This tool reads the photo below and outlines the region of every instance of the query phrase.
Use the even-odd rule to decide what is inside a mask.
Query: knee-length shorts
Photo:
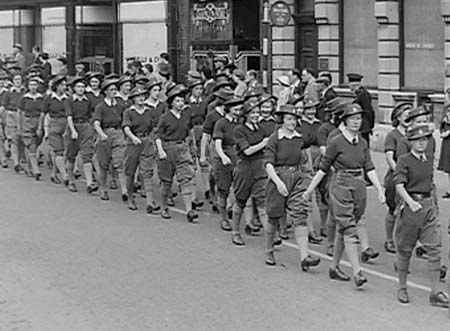
[[[71,138],[71,131],[67,126],[65,137],[66,153],[66,157],[69,161],[74,162],[79,152],[81,156],[83,164],[92,163],[92,159],[94,154],[94,138],[93,129],[90,123],[86,121],[86,123],[73,124],[78,134],[78,138],[75,140]]]
[[[142,177],[144,182],[144,186],[147,192],[153,191],[153,179],[155,163],[155,149],[152,137],[149,135],[145,136],[139,137],[142,143],[135,146],[131,141],[126,143],[125,152],[125,175],[133,178],[138,168]]]
[[[64,135],[66,131],[67,121],[66,117],[50,117],[48,124],[48,143],[50,148],[55,154],[59,156],[63,156],[65,147],[64,142]]]
[[[37,148],[41,142],[41,138],[42,137],[38,138],[37,133],[38,128],[40,119],[40,115],[34,116],[29,116],[23,115],[23,133],[22,138],[25,148],[31,153],[37,153]]]
[[[242,159],[238,159],[236,165],[234,172],[234,180],[233,187],[237,205],[242,208],[244,208],[246,203],[249,198],[252,198],[255,205],[255,207],[262,207],[265,201],[265,186],[267,182],[267,175],[264,166],[264,159],[258,159],[250,160]]]
[[[105,133],[108,137],[108,139],[104,141],[98,138],[97,152],[97,156],[99,165],[104,171],[108,171],[111,165],[118,173],[123,173],[124,164],[124,160],[125,142],[123,133],[121,129],[109,128],[104,130]]]

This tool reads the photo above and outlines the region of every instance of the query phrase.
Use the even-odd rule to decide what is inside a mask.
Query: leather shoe
[[[424,246],[418,246],[417,248],[416,246],[415,252],[417,257],[422,258],[426,258],[426,250],[422,247]]]
[[[191,206],[192,210],[199,210],[202,206],[203,208],[204,203],[203,201],[199,201],[198,199],[194,199],[191,203]]]
[[[68,187],[69,183],[69,181],[70,180],[67,179],[63,180],[63,183],[65,187]]]
[[[14,166],[14,170],[16,173],[20,173],[21,167],[20,165],[16,165]]]
[[[230,223],[228,220],[222,220],[220,224],[221,229],[224,231],[228,232],[232,230]]]
[[[168,197],[167,201],[167,205],[171,207],[175,206],[174,198],[172,197]]]
[[[245,233],[249,236],[257,236],[259,233],[260,229],[259,227],[257,228],[253,227],[248,224],[245,227]]]
[[[282,244],[282,239],[281,241],[280,237],[278,237],[274,239],[273,243],[273,247],[280,247]]]
[[[288,240],[289,238],[289,236],[286,228],[281,228],[283,229],[280,229],[279,233],[279,237],[283,240]]]
[[[198,220],[198,215],[194,210],[190,210],[187,214],[187,218],[189,223],[194,223],[197,218]]]
[[[397,295],[398,301],[403,304],[408,304],[410,302],[409,297],[407,291],[407,289],[403,288],[402,288],[398,290]]]
[[[213,213],[218,214],[220,213],[219,209],[217,205],[218,204],[213,203],[212,205],[212,209]]]
[[[76,183],[69,183],[68,188],[69,191],[74,193],[77,192],[77,188],[75,184]]]
[[[391,241],[386,241],[384,245],[385,251],[389,253],[395,254],[396,252],[395,244]]]
[[[446,277],[448,269],[445,265],[442,265],[440,269],[440,280],[444,282],[445,282]]]
[[[379,253],[374,251],[372,248],[368,248],[362,252],[361,255],[361,260],[363,263],[367,263],[370,259],[376,259],[379,255]]]
[[[327,230],[325,229],[321,229],[320,232],[321,237],[326,238],[327,238]]]
[[[42,174],[41,173],[37,173],[35,176],[35,180],[38,181],[40,181],[42,176]]]
[[[314,267],[319,265],[320,261],[320,258],[311,256],[312,255],[308,255],[306,258],[301,261],[301,268],[304,272],[308,271],[310,267]]]
[[[121,197],[123,202],[127,202],[128,200],[128,194],[122,194]]]
[[[360,288],[368,281],[366,277],[363,275],[361,271],[359,271],[354,277],[354,281],[356,288]]]
[[[310,232],[308,236],[308,239],[309,243],[313,244],[318,245],[322,244],[323,239],[318,237],[314,232]]]
[[[101,193],[100,199],[104,201],[109,201],[109,196],[108,192],[105,191]]]
[[[160,211],[160,206],[159,206],[155,204],[151,205],[148,205],[146,208],[146,212],[147,214],[151,214],[156,213]]]
[[[52,183],[60,185],[58,184],[62,184],[61,183],[60,179],[56,176],[53,176],[50,178]]]
[[[273,252],[269,252],[265,254],[267,255],[266,256],[265,261],[266,266],[271,267],[272,267],[276,266],[276,262],[274,257],[274,253]]]
[[[447,296],[441,291],[438,291],[440,292],[430,294],[430,305],[432,306],[445,308],[449,308],[449,300]]]
[[[236,246],[242,247],[245,246],[245,242],[243,240],[240,234],[233,234],[232,237],[232,243]]]
[[[162,209],[161,213],[161,217],[164,219],[171,219],[171,216],[168,209],[166,208],[167,209]]]
[[[350,281],[350,276],[349,276],[346,274],[337,266],[336,268],[330,268],[329,271],[329,275],[330,279],[335,280],[346,282]]]
[[[331,246],[327,247],[326,254],[331,257],[333,257],[334,253],[334,246],[330,245]]]
[[[117,183],[115,179],[114,179],[110,181],[110,189],[113,190],[117,190],[118,188]]]
[[[87,187],[87,192],[88,194],[92,194],[94,192],[98,191],[98,186],[93,184],[88,186]]]
[[[450,192],[445,192],[443,196],[442,195],[442,199],[450,199]]]
[[[128,209],[132,211],[136,211],[138,209],[134,200],[135,199],[130,199],[130,201],[128,203]]]

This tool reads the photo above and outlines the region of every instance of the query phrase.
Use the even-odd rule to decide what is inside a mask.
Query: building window
[[[377,23],[374,14],[374,4],[375,0],[346,0],[341,2],[343,15],[343,34],[344,38],[343,49],[343,63],[344,75],[350,72],[356,72],[364,75],[364,85],[377,86],[378,82],[378,52]]]
[[[54,7],[50,8],[42,8],[41,14],[42,30],[42,51],[49,53],[50,58],[50,62],[52,65],[53,74],[58,73],[62,64],[56,59],[66,56],[66,30],[65,26],[66,18],[66,11],[65,7]]]
[[[166,12],[167,0],[157,0],[151,1],[129,2],[120,4],[119,11],[119,20],[122,25],[122,37],[123,63],[126,65],[125,59],[135,57],[144,62],[151,62],[154,66],[159,61],[159,55],[163,52],[167,52],[167,39]]]
[[[437,0],[426,1],[416,0],[408,0],[403,7],[404,17],[404,84],[406,88],[416,89],[435,90],[442,91],[444,87],[444,65],[445,61],[444,48],[444,24],[441,15],[441,1]]]

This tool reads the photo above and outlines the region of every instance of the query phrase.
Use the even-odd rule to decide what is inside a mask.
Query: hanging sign
[[[286,2],[282,1],[276,1],[272,6],[270,12],[270,16],[272,24],[277,27],[284,27],[288,25],[292,15],[291,10],[289,6]]]
[[[231,0],[196,0],[191,2],[191,40],[196,41],[227,40],[232,40],[232,21],[231,17],[232,13],[231,6]]]

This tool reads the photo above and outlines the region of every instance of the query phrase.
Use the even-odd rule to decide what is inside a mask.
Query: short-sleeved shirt
[[[97,93],[91,90],[90,89],[87,93],[86,91],[86,95],[90,101],[90,102],[92,109],[92,114],[95,110],[95,107],[103,101],[104,97],[104,96],[99,90]]]
[[[262,126],[266,133],[267,137],[268,137],[274,133],[276,129],[277,125],[277,121],[272,117],[267,118],[269,119],[261,118],[258,125]]]
[[[336,128],[336,126],[329,122],[324,122],[319,128],[317,134],[317,139],[318,145],[319,147],[328,145],[327,144],[328,138],[331,132],[335,130]]]
[[[152,117],[151,110],[147,106],[142,114],[138,113],[135,107],[131,105],[131,107],[125,110],[123,116],[122,128],[129,127],[134,134],[148,134],[152,131],[154,126],[152,121]]]
[[[397,185],[403,184],[407,192],[412,193],[426,194],[431,193],[433,186],[433,160],[427,157],[426,161],[420,160],[410,152],[399,157],[396,167],[394,177],[394,183]]]
[[[21,98],[26,92],[25,88],[20,88],[12,87],[10,90],[5,93],[2,99],[2,105],[6,110],[13,111],[17,111],[18,105],[18,103]]]
[[[203,98],[195,99],[197,98],[190,97],[188,100],[188,106],[189,104],[192,119],[192,123],[194,126],[203,124],[205,120],[207,111],[207,105],[205,101]]]
[[[302,120],[300,128],[300,131],[305,141],[308,141],[310,146],[311,145],[318,146],[318,132],[320,125],[321,127],[321,122],[317,119],[312,120],[314,121],[309,122],[305,120]]]
[[[214,128],[213,137],[214,141],[218,139],[222,140],[222,146],[223,148],[228,147],[235,145],[234,132],[234,131],[238,124],[236,120],[231,120],[225,116],[225,117],[218,120]]]
[[[385,147],[384,152],[393,152],[394,154],[393,158],[396,163],[398,159],[398,158],[403,155],[408,153],[410,150],[410,146],[407,140],[406,139],[400,132],[397,128],[396,128],[387,134],[385,141]]]
[[[134,103],[129,99],[124,97],[119,94],[115,98],[117,102],[122,105],[125,109],[130,107]]]
[[[374,170],[374,166],[371,157],[369,148],[367,142],[359,135],[357,144],[353,144],[341,133],[330,140],[325,153],[320,162],[319,169],[327,173],[332,165],[337,170],[363,169],[367,172]]]
[[[66,117],[66,108],[65,104],[68,97],[64,94],[61,96],[56,95],[56,93],[53,93],[45,97],[42,108],[42,112],[46,114],[48,114],[52,117]]]
[[[103,129],[108,128],[120,128],[122,123],[122,116],[125,109],[125,105],[114,100],[112,102],[106,99],[96,106],[93,118],[94,121],[99,121]]]
[[[150,109],[152,117],[152,122],[154,126],[155,130],[158,125],[160,119],[163,113],[164,114],[165,113],[168,106],[165,102],[158,101],[158,104],[154,104],[147,102],[144,104]]]
[[[236,127],[234,131],[234,138],[236,143],[236,147],[237,153],[239,159],[248,160],[252,160],[261,159],[264,157],[264,153],[263,149],[260,150],[250,155],[245,155],[244,150],[250,147],[258,144],[266,137],[266,133],[262,127],[257,125],[255,130],[250,129],[246,124],[241,124]]]
[[[302,149],[304,148],[303,141],[303,137],[298,133],[290,138],[283,136],[280,129],[273,133],[270,137],[265,149],[264,154],[265,164],[271,164],[276,167],[279,166],[297,166],[302,164],[302,157],[303,153]]]
[[[91,103],[88,97],[84,95],[81,97],[75,96],[77,95],[73,95],[66,99],[65,106],[66,117],[72,117],[74,121],[89,121],[92,116],[92,108]]]
[[[190,116],[189,112],[182,111],[179,119],[169,110],[161,116],[157,129],[156,133],[158,138],[164,142],[173,141],[182,141],[186,139],[189,135],[192,125]]]
[[[19,101],[17,107],[27,116],[39,116],[41,113],[42,106],[44,98],[42,94],[38,93],[34,95],[30,93],[26,93]]]
[[[214,130],[214,127],[217,121],[226,115],[224,114],[222,114],[215,110],[210,112],[209,112],[206,117],[203,127],[203,133],[210,135],[212,135]]]

